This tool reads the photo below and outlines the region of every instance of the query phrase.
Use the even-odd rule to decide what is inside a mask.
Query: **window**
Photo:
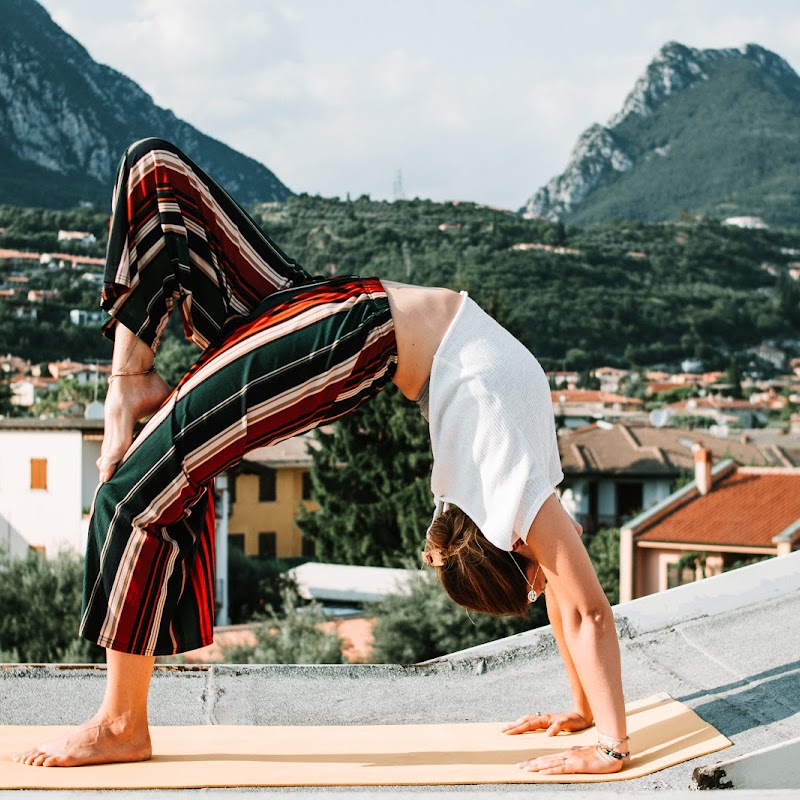
[[[694,567],[680,564],[678,561],[677,563],[667,565],[667,588],[669,589],[696,581],[696,573]]]
[[[265,468],[264,472],[259,473],[259,502],[272,502],[276,500],[276,474],[275,470],[269,468]]]
[[[236,501],[236,487],[238,476],[238,474],[228,473],[228,486],[229,502],[231,507]]]
[[[302,476],[302,500],[312,500],[312,484],[311,475],[310,471],[305,471]]]
[[[277,536],[275,532],[260,532],[258,536],[258,552],[259,558],[266,559],[271,559],[276,558],[277,548]]]
[[[30,461],[30,488],[33,490],[47,490],[47,459],[33,458]]]
[[[228,541],[229,549],[235,548],[239,550],[243,553],[245,552],[245,533],[228,533]]]

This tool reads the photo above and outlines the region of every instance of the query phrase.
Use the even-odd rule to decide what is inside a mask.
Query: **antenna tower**
[[[405,199],[402,176],[402,171],[398,168],[393,183],[393,199],[396,201]]]

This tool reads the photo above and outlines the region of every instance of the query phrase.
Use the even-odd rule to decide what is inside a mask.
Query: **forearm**
[[[623,739],[626,735],[626,722],[622,687],[620,651],[611,608],[607,605],[591,614],[571,613],[562,623],[565,646],[571,657],[577,681],[593,713],[598,732],[614,739]]]
[[[561,613],[556,592],[551,586],[545,592],[548,616],[552,629],[565,669],[573,700],[573,709],[579,713],[588,723],[592,722],[593,716],[591,707],[581,682],[564,635]]]

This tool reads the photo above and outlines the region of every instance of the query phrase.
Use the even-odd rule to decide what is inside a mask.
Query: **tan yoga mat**
[[[549,738],[543,731],[508,737],[500,732],[501,723],[344,726],[193,726],[153,727],[153,759],[142,763],[59,768],[28,767],[9,760],[12,754],[59,735],[66,727],[0,726],[0,789],[152,789],[280,786],[484,784],[556,782],[588,782],[631,779],[728,747],[731,742],[689,709],[664,693],[626,705],[632,759],[622,772],[612,775],[541,776],[518,769],[515,765],[524,759],[596,742],[596,729]]]

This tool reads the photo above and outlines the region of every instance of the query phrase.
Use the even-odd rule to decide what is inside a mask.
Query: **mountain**
[[[800,227],[800,78],[783,58],[755,44],[740,49],[698,50],[673,42],[664,46],[633,87],[621,110],[604,125],[594,124],[580,136],[564,172],[539,189],[524,208],[528,215],[585,224],[620,218],[654,221],[673,220],[685,210],[720,217],[745,215],[760,216],[770,224]]]
[[[79,43],[57,26],[36,0],[0,0],[4,26],[0,41],[0,203],[64,208],[85,200],[108,205],[116,167],[126,146],[136,140],[154,135],[173,141],[217,179],[242,203],[284,199],[292,193],[265,166],[206,135],[154,103],[151,97],[125,75],[94,61]]]

